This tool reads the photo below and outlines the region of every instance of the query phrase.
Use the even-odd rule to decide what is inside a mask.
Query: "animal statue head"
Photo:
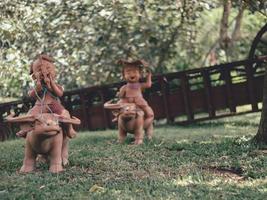
[[[80,124],[80,120],[77,117],[67,118],[63,116],[51,113],[43,113],[36,116],[30,115],[26,115],[22,116],[14,117],[10,115],[6,118],[6,122],[17,123],[21,124],[21,129],[26,124],[31,126],[32,127],[32,131],[34,134],[53,135],[58,134],[61,130],[60,123],[63,123]]]
[[[111,101],[109,101],[104,104],[104,108],[111,110],[116,117],[117,115],[118,121],[118,139],[119,143],[125,142],[124,141],[127,135],[127,133],[131,133],[134,134],[135,139],[134,144],[138,145],[143,143],[144,129],[147,129],[144,125],[144,111],[140,109],[133,103],[111,103]]]
[[[111,101],[109,101],[104,104],[104,108],[111,110],[115,116],[120,117],[123,119],[133,119],[137,117],[138,116],[143,116],[144,114],[144,112],[135,105],[137,104],[131,103],[111,103]]]

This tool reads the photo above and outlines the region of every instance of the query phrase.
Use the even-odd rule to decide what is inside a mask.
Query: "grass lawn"
[[[78,137],[72,140],[70,144],[70,163],[65,172],[56,175],[48,172],[48,167],[45,163],[38,166],[38,171],[30,174],[22,175],[17,172],[22,164],[24,148],[24,139],[8,141],[0,143],[0,199],[121,199],[225,199],[267,199],[267,155],[266,150],[260,150],[249,143],[249,139],[256,133],[260,115],[259,113],[227,118],[209,122],[204,122],[189,126],[161,126],[155,128],[155,136],[152,142],[147,141],[141,146],[131,146],[132,136],[122,145],[116,143],[117,131],[103,131],[79,133]]]

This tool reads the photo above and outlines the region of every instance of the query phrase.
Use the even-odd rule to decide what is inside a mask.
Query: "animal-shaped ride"
[[[15,117],[11,115],[6,118],[7,122],[15,123],[19,123],[21,131],[27,130],[25,150],[25,154],[24,158],[23,165],[19,171],[25,173],[35,170],[36,160],[37,155],[40,154],[45,158],[50,160],[50,166],[49,171],[53,173],[57,173],[63,170],[63,166],[61,165],[66,165],[68,162],[68,139],[66,135],[64,126],[68,124],[80,124],[80,120],[75,117],[68,118],[64,116],[59,115],[52,113],[43,113],[36,115],[27,115]]]
[[[148,123],[145,123],[144,116],[144,111],[137,107],[135,103],[111,103],[111,101],[109,101],[104,104],[104,108],[111,110],[112,110],[113,114],[117,116],[118,120],[118,131],[119,129],[118,138],[118,142],[123,143],[128,133],[134,134],[135,139],[134,144],[138,145],[143,143],[144,133],[145,130],[147,136],[149,140],[152,139],[153,129],[153,124],[152,122]]]

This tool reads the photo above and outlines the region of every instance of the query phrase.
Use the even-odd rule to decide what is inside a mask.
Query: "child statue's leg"
[[[151,107],[149,106],[144,106],[146,107],[142,107],[143,111],[145,112],[145,116],[144,127],[146,128],[146,132],[148,139],[152,139],[153,133],[153,127],[154,113]]]
[[[67,132],[66,132],[68,137],[71,138],[72,138],[76,137],[77,133],[74,129],[72,124],[67,124]],[[64,109],[61,114],[62,115],[65,117],[69,118],[71,117],[69,113],[66,109]]]

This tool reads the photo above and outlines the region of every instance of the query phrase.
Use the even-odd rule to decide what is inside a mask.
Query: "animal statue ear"
[[[116,110],[121,108],[122,107],[121,104],[117,103],[116,104],[112,103],[111,104],[112,100],[111,100],[109,101],[104,104],[104,108],[112,110]]]
[[[5,121],[7,122],[14,123],[21,123],[30,122],[34,122],[36,120],[34,116],[30,115],[24,115],[16,117],[14,117],[14,114],[10,114],[10,115],[6,117]]]
[[[79,119],[73,116],[70,118],[64,117],[66,116],[58,115],[58,119],[60,122],[72,124],[79,125],[81,122]]]

